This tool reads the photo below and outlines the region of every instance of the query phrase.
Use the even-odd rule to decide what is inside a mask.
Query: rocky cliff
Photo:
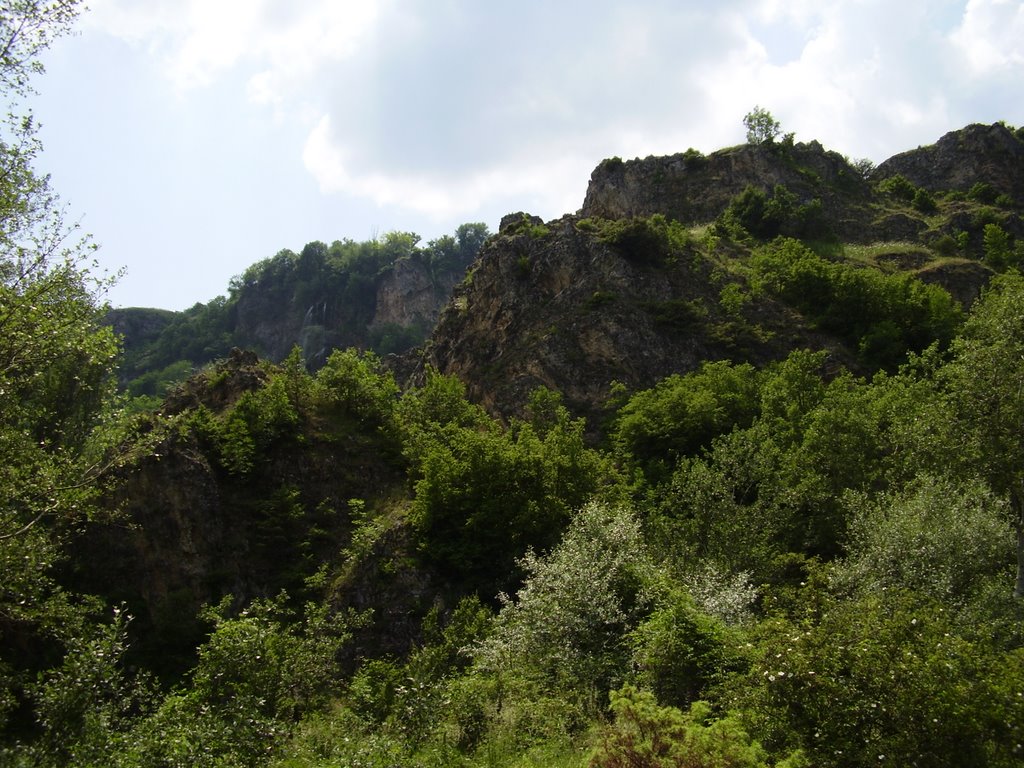
[[[1015,233],[1020,166],[1005,167],[1021,138],[1001,127],[970,127],[929,147],[899,156],[877,170],[878,180],[901,175],[936,198],[928,210],[884,191],[820,145],[734,148],[703,158],[688,153],[668,158],[604,162],[595,170],[581,212],[547,222],[522,212],[506,216],[457,286],[458,269],[442,279],[422,258],[399,259],[372,281],[346,282],[370,308],[363,330],[429,323],[448,290],[455,286],[425,347],[395,362],[404,383],[418,384],[429,366],[462,379],[471,397],[506,419],[520,414],[530,391],[542,385],[560,393],[574,412],[590,417],[591,431],[597,436],[611,394],[648,388],[667,375],[693,371],[706,361],[726,359],[764,365],[799,347],[828,350],[827,374],[844,366],[863,373],[858,346],[757,284],[752,254],[766,243],[741,231],[727,214],[749,187],[771,195],[782,185],[801,206],[817,200],[834,237],[817,245],[823,265],[845,264],[936,283],[969,306],[993,271],[980,249],[980,229],[994,222]],[[299,412],[287,436],[268,440],[259,467],[241,473],[216,457],[233,433],[210,430],[204,419],[221,420],[249,394],[267,389],[268,369],[252,352],[235,352],[175,390],[160,411],[172,424],[152,456],[132,466],[112,503],[125,513],[116,523],[93,527],[81,544],[79,584],[141,607],[139,622],[170,649],[187,648],[202,629],[191,619],[199,605],[229,593],[241,601],[286,587],[299,598],[317,562],[338,561],[338,553],[351,545],[362,500],[391,500],[398,520],[409,483],[399,452],[385,435],[336,413]],[[389,623],[389,636],[366,639],[367,654],[409,646],[426,605],[445,589],[411,562],[408,531],[397,525],[384,530],[336,583],[336,607],[375,611]],[[293,279],[309,265],[288,257],[262,271],[251,302],[214,308],[269,354],[283,356],[298,339],[307,350],[343,339],[337,323],[345,301],[322,297],[317,279]],[[114,316],[118,326],[150,339],[170,327],[160,315]],[[1003,191],[1003,207],[970,200],[962,186],[981,182]],[[279,268],[281,281],[268,279]]]
[[[320,366],[334,348],[371,348],[381,353],[402,352],[422,342],[433,326],[441,309],[488,234],[484,224],[465,224],[458,228],[456,237],[442,237],[420,248],[413,233],[390,233],[379,240],[364,242],[338,241],[329,246],[319,242],[310,243],[298,254],[286,250],[252,266],[232,282],[229,294],[179,313],[147,309],[127,309],[111,311],[108,321],[124,339],[125,358],[120,374],[124,386],[143,376],[158,376],[161,370],[185,360],[196,368],[226,355],[235,346],[254,350],[267,359],[279,362],[298,346],[311,369]]]
[[[131,604],[139,634],[150,644],[142,651],[152,657],[165,657],[166,671],[179,671],[188,665],[187,650],[194,647],[205,630],[195,617],[199,608],[229,595],[240,604],[284,590],[301,601],[307,582],[322,562],[332,562],[350,542],[354,527],[351,499],[381,499],[391,488],[404,488],[405,471],[393,445],[368,429],[352,429],[343,419],[330,423],[325,414],[300,413],[291,428],[265,446],[251,470],[233,468],[221,459],[223,438],[204,425],[227,416],[245,397],[266,387],[269,368],[252,353],[235,350],[226,360],[188,380],[169,396],[154,423],[162,432],[151,454],[120,471],[115,493],[106,502],[118,514],[106,524],[97,522],[74,545],[75,582],[83,588]],[[401,595],[387,595],[397,606]],[[363,609],[356,595],[352,606]]]
[[[612,159],[601,162],[592,174],[580,214],[585,217],[620,218],[661,214],[686,224],[706,223],[716,218],[734,197],[750,186],[767,191],[782,184],[801,201],[820,200],[837,233],[846,240],[859,241],[871,238],[870,184],[838,153],[827,151],[817,142],[788,145],[771,143],[733,147],[706,156],[694,150],[666,157],[652,157],[627,161]]]
[[[607,398],[613,381],[634,389],[647,386],[669,374],[695,370],[702,361],[737,357],[763,363],[781,356],[794,345],[826,346],[827,340],[817,337],[792,313],[770,300],[729,313],[722,309],[719,298],[724,285],[715,275],[715,262],[704,257],[697,243],[680,252],[652,258],[607,243],[579,217],[567,216],[547,224],[529,219],[506,221],[498,235],[487,243],[467,280],[457,288],[423,353],[423,363],[464,380],[471,396],[506,417],[519,412],[529,392],[540,385],[559,392],[577,412],[595,413]]]
[[[413,338],[408,347],[421,340],[433,326],[452,289],[464,277],[466,264],[444,270],[433,270],[426,260],[414,254],[397,260],[383,270],[373,279],[335,289],[326,280],[305,291],[295,291],[281,295],[277,285],[243,292],[237,301],[233,340],[240,346],[257,350],[266,358],[277,361],[283,359],[296,344],[302,349],[306,359],[312,363],[323,360],[332,349],[352,347],[376,347],[387,330],[407,329]]]
[[[885,179],[899,174],[918,186],[933,192],[952,190],[967,192],[976,184],[989,185],[996,194],[1005,194],[1019,206],[1024,200],[1024,145],[1019,132],[1011,131],[1005,124],[997,123],[992,125],[972,124],[962,129],[945,134],[934,144],[898,154],[879,165],[872,176],[878,179]]]
[[[598,415],[614,381],[633,389],[649,387],[665,375],[693,371],[704,361],[725,358],[762,364],[800,346],[829,349],[835,362],[850,365],[857,352],[762,292],[751,291],[746,263],[756,242],[736,237],[723,216],[746,189],[760,190],[768,200],[782,186],[798,205],[814,204],[832,238],[823,248],[830,258],[888,272],[900,271],[945,288],[966,307],[977,297],[992,271],[983,261],[982,229],[996,221],[1013,238],[1024,237],[1017,210],[1024,181],[1024,145],[1019,134],[997,126],[971,126],[942,138],[935,146],[897,155],[866,178],[841,156],[816,143],[744,145],[705,156],[693,151],[667,157],[602,161],[594,171],[580,212],[547,223],[521,213],[506,217],[498,234],[483,248],[466,281],[455,290],[420,358],[420,372],[428,365],[465,380],[471,395],[502,416],[516,415],[532,388],[542,385],[561,392],[578,412]],[[671,246],[624,235],[610,236],[609,221],[638,223],[657,217],[687,232]],[[1012,198],[1002,209],[988,208],[964,197],[963,190],[981,182]],[[894,197],[878,182],[898,174],[930,194],[923,200]]]

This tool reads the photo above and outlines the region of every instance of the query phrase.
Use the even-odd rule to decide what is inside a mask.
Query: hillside
[[[734,765],[755,768],[1019,765],[1024,729],[1024,491],[1020,423],[1024,423],[1023,130],[972,125],[873,168],[789,137],[698,154],[599,163],[580,210],[547,222],[523,212],[509,214],[486,240],[480,224],[422,247],[406,232],[368,243],[313,244],[253,265],[222,298],[180,314],[141,309],[116,313],[67,343],[94,354],[10,378],[22,397],[0,434],[8,462],[0,476],[8,495],[0,553],[9,577],[0,593],[0,760],[39,766],[514,766]],[[131,386],[169,385],[164,395],[124,402],[113,394],[111,323],[123,336]],[[389,328],[403,341],[379,344]]]
[[[1003,269],[1024,233],[1019,192],[1024,175],[1020,134],[998,125],[969,127],[946,136],[935,145],[899,155],[865,176],[845,159],[815,143],[743,145],[704,156],[692,151],[671,157],[604,161],[594,171],[580,212],[546,223],[526,214],[510,215],[487,244],[440,318],[422,354],[422,364],[462,378],[474,398],[505,417],[519,412],[527,392],[542,385],[562,393],[578,413],[599,412],[614,381],[631,391],[648,387],[665,376],[693,371],[707,360],[748,361],[760,366],[800,347],[827,350],[834,362],[861,372],[898,365],[901,357],[872,354],[871,344],[886,322],[908,329],[909,319],[889,316],[881,298],[843,296],[827,290],[814,297],[782,290],[763,255],[774,237],[800,238],[844,282],[885,277],[895,282],[902,276],[946,289],[964,309],[970,306],[993,271]],[[1006,243],[993,255],[985,234]],[[909,346],[918,351],[930,340],[922,337]],[[841,310],[844,300],[859,306]]]
[[[181,312],[139,308],[113,309],[106,320],[123,340],[124,356],[118,379],[132,395],[162,395],[169,385],[213,360],[225,357],[234,346],[251,350],[270,360],[280,362],[298,345],[308,367],[321,366],[333,349],[355,347],[374,349],[383,354],[404,351],[424,341],[454,285],[461,281],[488,233],[484,224],[463,224],[454,233],[422,245],[414,233],[390,232],[370,242],[336,241],[329,246],[320,242],[309,242],[298,254],[286,249],[251,266],[229,286],[228,294]]]

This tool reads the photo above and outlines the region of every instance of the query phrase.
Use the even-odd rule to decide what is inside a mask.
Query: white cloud
[[[1016,0],[968,0],[961,25],[952,36],[952,41],[960,51],[975,76],[983,76],[1015,70],[1021,70],[1024,65],[1024,4]]]
[[[379,206],[395,206],[423,214],[438,220],[465,220],[480,211],[485,203],[498,199],[525,199],[550,216],[577,209],[582,201],[577,183],[572,195],[566,194],[565,185],[550,183],[552,176],[579,180],[589,173],[588,161],[570,153],[549,164],[547,160],[513,166],[498,164],[457,175],[448,174],[441,169],[429,174],[387,173],[375,171],[357,174],[350,171],[347,162],[351,152],[340,146],[332,136],[330,116],[324,115],[310,132],[303,151],[303,164],[317,181],[322,193],[339,193],[370,199]]]
[[[314,76],[319,65],[351,55],[375,22],[378,10],[377,0],[360,0],[356,2],[261,0],[150,0],[143,4],[132,0],[95,0],[84,24],[143,47],[161,60],[167,78],[180,90],[207,86],[233,68],[247,63],[248,91],[256,102],[280,104],[303,80]]]
[[[693,146],[708,151],[743,139],[741,118],[755,103],[767,108],[802,140],[816,139],[844,153],[879,160],[977,119],[1015,119],[1022,107],[1006,96],[1024,61],[1024,7],[1005,0],[843,0],[733,0],[711,3],[642,0],[627,6],[607,0],[484,4],[469,0],[362,0],[358,2],[266,0],[154,0],[143,7],[131,0],[94,0],[94,23],[153,52],[176,88],[187,91],[232,75],[253,103],[268,107],[277,118],[301,124],[306,146],[293,148],[324,194],[345,194],[436,216],[468,215],[499,200],[527,197],[551,215],[578,208],[589,172],[603,157],[672,153]],[[976,114],[980,92],[989,110],[1016,109],[1016,114]],[[1008,79],[997,88],[984,79],[994,73]]]

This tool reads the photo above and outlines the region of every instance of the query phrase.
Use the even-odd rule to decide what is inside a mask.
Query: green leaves
[[[601,700],[609,686],[617,686],[625,676],[629,656],[624,636],[646,610],[650,596],[646,591],[652,565],[644,549],[637,520],[628,509],[591,502],[575,514],[562,540],[545,557],[528,552],[521,562],[527,578],[513,600],[506,598],[493,631],[473,654],[478,668],[519,692],[519,706],[528,705],[530,700],[559,694],[584,709]]]
[[[1008,709],[993,693],[991,682],[1003,674],[1020,675],[1014,667],[1004,667],[1004,655],[962,638],[939,605],[905,592],[890,590],[847,601],[826,604],[821,620],[807,626],[782,621],[763,624],[756,659],[736,701],[772,750],[804,749],[814,765],[833,766],[878,764],[952,766],[1013,764],[1016,737],[995,737],[1002,731],[1001,716],[1018,734],[1022,704],[1014,704]],[[1018,675],[1012,685],[1024,684]]]
[[[450,573],[458,573],[487,597],[515,582],[515,562],[530,546],[544,550],[555,544],[573,509],[583,504],[598,487],[602,465],[595,452],[583,445],[583,421],[572,420],[563,405],[535,400],[536,425],[518,420],[504,431],[478,408],[464,401],[462,387],[454,380],[432,374],[424,389],[405,395],[399,408],[407,440],[407,454],[412,461],[411,476],[415,483],[413,517],[424,558]]]
[[[731,768],[769,768],[766,751],[744,729],[738,717],[715,718],[707,702],[695,702],[685,714],[677,708],[660,706],[651,694],[628,684],[611,695],[611,708],[615,715],[615,722],[602,730],[600,746],[593,753],[590,764],[596,768],[625,768],[639,766],[646,768],[688,768],[692,766],[721,766]],[[798,768],[807,764],[798,753],[778,765]]]
[[[772,144],[781,131],[780,124],[769,111],[759,106],[755,106],[743,119],[743,124],[746,129],[746,139],[749,144]]]
[[[934,341],[944,347],[949,344],[962,322],[962,310],[945,290],[904,274],[888,275],[872,269],[856,268],[847,264],[825,260],[797,241],[781,238],[756,250],[751,261],[753,286],[785,301],[823,329],[836,334],[855,345],[864,364],[874,368],[894,369],[905,360],[907,352],[920,352]]]
[[[189,688],[168,694],[153,715],[139,720],[123,756],[125,765],[190,765],[194,766],[257,765],[265,763],[288,736],[301,716],[323,704],[337,674],[335,656],[349,636],[343,617],[331,616],[324,609],[309,605],[298,621],[283,608],[284,595],[277,599],[256,601],[238,614],[229,613],[230,597],[206,613],[215,626],[210,638],[201,648]]]
[[[641,464],[650,479],[655,480],[664,476],[684,456],[696,454],[700,449],[708,447],[712,439],[735,428],[749,426],[757,412],[758,374],[750,364],[736,365],[725,361],[704,364],[698,372],[684,376],[668,376],[651,389],[636,393],[618,412],[613,428],[612,439],[617,449]]]

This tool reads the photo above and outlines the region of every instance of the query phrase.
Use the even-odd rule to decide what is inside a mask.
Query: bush
[[[877,187],[878,191],[895,199],[904,201],[909,203],[913,201],[919,189],[899,173],[878,183]]]
[[[1010,237],[1000,225],[993,223],[984,225],[983,236],[983,249],[986,263],[994,269],[1003,270],[1015,263],[1014,254]]]
[[[392,374],[384,368],[379,358],[373,353],[350,349],[333,351],[322,369],[317,373],[316,382],[319,402],[327,411],[346,416],[364,427],[375,428],[389,434],[394,425],[394,414],[399,391]]]
[[[940,606],[905,592],[890,590],[835,604],[818,595],[811,597],[817,619],[801,625],[779,620],[765,623],[754,663],[736,700],[755,733],[770,750],[783,752],[800,746],[815,766],[922,765],[951,768],[968,765],[1010,766],[1018,763],[1024,719],[1024,700],[1001,695],[1006,685],[1024,686],[1015,653],[1001,654],[961,637]]]
[[[751,262],[753,269],[752,285],[759,290],[766,290],[799,310],[822,328],[843,338],[856,347],[863,363],[871,366],[892,369],[903,361],[908,351],[919,352],[935,341],[947,346],[960,326],[963,314],[959,306],[945,290],[903,274],[887,275],[878,271],[824,260],[795,240],[781,238],[756,250]]]
[[[672,375],[658,383],[654,388],[636,393],[618,412],[612,432],[612,439],[617,449],[639,463],[651,480],[657,480],[671,470],[682,456],[691,455],[708,446],[713,438],[738,426],[748,426],[757,413],[757,393],[758,379],[756,370],[749,364],[736,365],[723,361],[704,364],[699,371],[684,376]]]
[[[770,194],[749,184],[743,192],[731,200],[728,206],[718,219],[718,226],[738,237],[749,235],[760,240],[769,240],[781,235],[792,237],[829,240],[834,236],[824,216],[820,200],[816,199],[801,204],[795,195],[783,185],[776,185]]]
[[[716,620],[700,611],[689,596],[677,590],[671,590],[659,601],[659,605],[630,635],[638,681],[655,694],[659,702],[676,706],[686,706],[703,696],[709,687],[729,670],[736,668],[736,659],[730,648],[730,639],[724,626]]]
[[[477,673],[501,679],[509,698],[518,690],[519,705],[529,707],[535,701],[556,697],[578,715],[596,715],[596,707],[611,688],[622,684],[630,664],[626,636],[648,609],[644,586],[649,581],[651,564],[645,552],[638,522],[628,509],[591,503],[578,510],[563,538],[547,557],[528,553],[521,563],[527,577],[515,600],[505,599],[492,633],[473,654]]]
[[[913,198],[913,207],[925,215],[936,213],[938,209],[938,204],[932,195],[925,190],[920,188],[915,191]]]
[[[234,617],[229,617],[230,597],[206,614],[216,627],[201,649],[189,688],[169,694],[154,714],[138,723],[124,763],[128,765],[186,765],[202,767],[263,764],[282,746],[303,715],[322,706],[337,680],[336,654],[348,638],[346,623],[339,617],[329,617],[324,609],[309,607],[303,621],[294,621],[283,608],[284,596],[274,600],[256,601]]]
[[[406,443],[416,487],[412,515],[422,556],[448,574],[457,574],[485,597],[516,583],[516,561],[530,546],[543,550],[555,545],[569,519],[571,510],[583,504],[597,488],[602,465],[597,454],[583,444],[583,420],[573,420],[560,403],[548,409],[549,422],[541,425],[517,420],[506,432],[477,407],[457,399],[461,390],[444,391],[443,378],[428,385],[402,408],[410,438]],[[449,422],[437,421],[429,412],[440,407],[438,415]]]
[[[949,479],[923,476],[901,492],[870,500],[864,495],[849,496],[845,503],[852,509],[847,560],[836,568],[834,579],[864,595],[892,588],[909,589],[952,607],[963,608],[988,591],[989,586],[1011,583],[1010,569],[1014,561],[1014,536],[1006,503],[979,484],[961,484]]]
[[[630,686],[626,686],[611,695],[611,707],[616,721],[602,731],[600,745],[591,757],[591,768],[697,768],[705,766],[721,766],[725,768],[769,768],[766,751],[747,734],[736,717],[712,718],[712,708],[705,702],[695,702],[686,713],[672,707],[659,707],[651,693]],[[777,764],[778,768],[795,768],[808,765],[798,753]]]
[[[977,182],[968,191],[967,196],[971,199],[984,204],[991,204],[995,203],[998,193],[996,189],[986,182]]]

